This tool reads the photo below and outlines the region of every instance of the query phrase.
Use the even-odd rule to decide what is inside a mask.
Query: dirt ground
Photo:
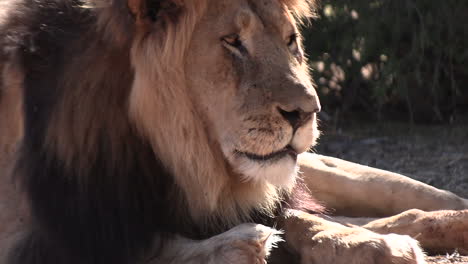
[[[467,264],[468,262],[468,257],[464,256],[460,256],[458,253],[454,252],[455,253],[444,255],[446,256],[435,256],[427,257],[428,264],[443,264],[447,263],[458,264]]]
[[[404,123],[368,123],[347,121],[345,125],[338,126],[322,123],[323,134],[318,145],[315,150],[318,153],[332,156],[366,165],[400,173],[442,189],[446,189],[468,199],[468,122],[464,125],[449,126],[445,125],[433,125],[429,126],[419,125],[411,125]],[[445,256],[435,256],[428,259],[430,263],[468,263],[468,258],[452,252]]]

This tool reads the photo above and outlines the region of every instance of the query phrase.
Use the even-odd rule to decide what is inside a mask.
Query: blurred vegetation
[[[304,30],[305,44],[325,113],[331,116],[343,117],[349,114],[361,113],[361,115],[377,120],[406,120],[410,122],[460,122],[468,116],[468,0],[448,0],[442,1],[428,0],[322,0],[318,18]]]

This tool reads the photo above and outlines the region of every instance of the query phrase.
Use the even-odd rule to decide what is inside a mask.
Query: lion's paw
[[[266,259],[270,253],[271,249],[280,241],[282,241],[280,236],[281,232],[277,230],[258,224],[242,224],[214,238],[217,244],[215,253],[216,259],[213,263],[225,263],[248,264],[261,264],[266,263]]]
[[[335,232],[337,231],[323,231],[314,236],[311,244],[303,248],[301,255],[301,264],[312,264],[316,263],[325,264],[392,264],[421,264],[426,263],[424,259],[424,254],[419,246],[417,241],[408,236],[392,234],[384,235],[378,234],[358,228],[351,228],[350,230]]]

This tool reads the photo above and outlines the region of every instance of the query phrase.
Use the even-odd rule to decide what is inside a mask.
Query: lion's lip
[[[252,153],[247,152],[243,152],[237,151],[237,153],[242,155],[252,160],[264,162],[265,161],[272,161],[280,159],[287,155],[291,156],[294,159],[296,159],[298,154],[296,150],[295,150],[289,145],[284,148],[278,151],[265,155],[260,155]]]

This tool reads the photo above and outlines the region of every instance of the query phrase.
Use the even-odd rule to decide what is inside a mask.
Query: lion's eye
[[[287,45],[289,49],[296,58],[301,65],[303,60],[303,55],[301,51],[300,50],[298,40],[299,36],[298,33],[294,33],[289,37]]]
[[[238,49],[242,47],[242,41],[240,39],[239,35],[235,34],[234,34],[223,37],[222,39],[224,43],[230,46]]]
[[[239,35],[237,34],[231,34],[221,38],[223,46],[233,54],[234,54],[238,57],[242,57],[248,54],[247,48],[244,45]]]
[[[298,34],[296,33],[293,34],[289,37],[287,45],[290,47],[291,46],[292,46],[297,43]]]

